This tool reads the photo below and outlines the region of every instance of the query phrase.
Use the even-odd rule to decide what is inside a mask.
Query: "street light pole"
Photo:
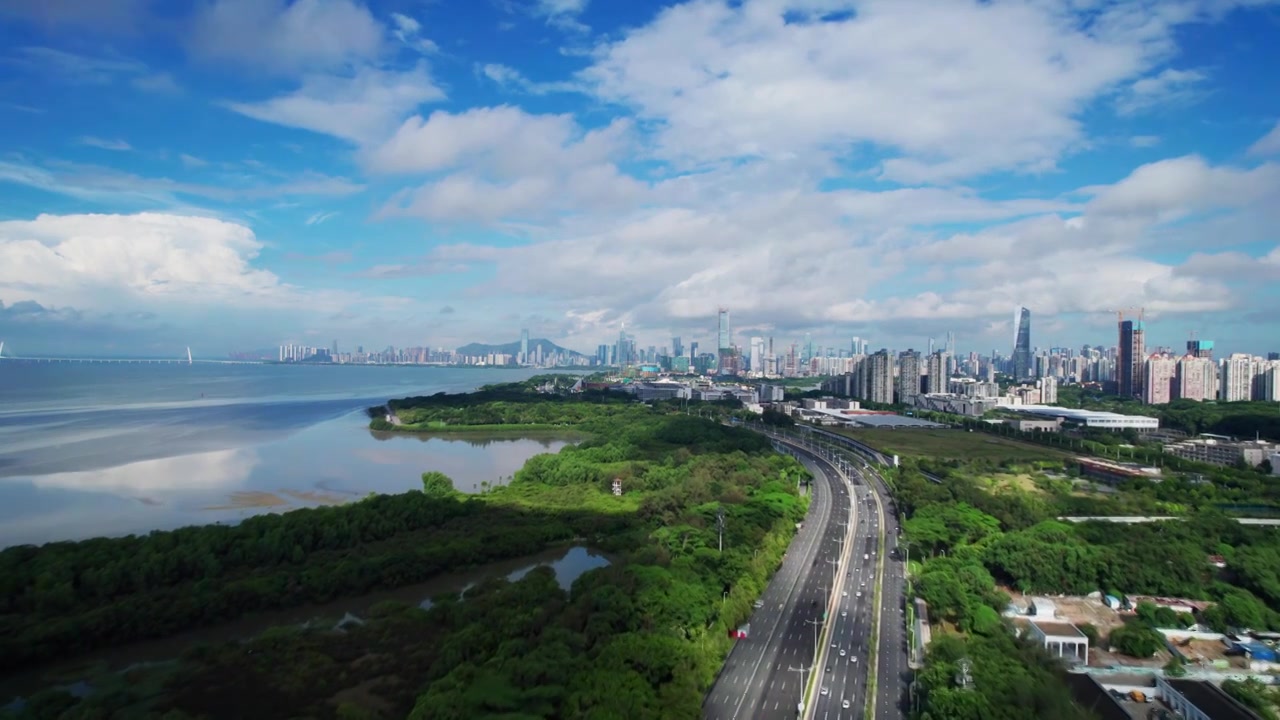
[[[814,650],[813,661],[816,665],[819,655],[818,628],[822,623],[822,620],[818,619],[811,619],[805,621],[813,626],[814,630]]]
[[[798,706],[799,711],[803,712],[804,707],[805,691],[807,687],[807,683],[805,681],[805,673],[813,671],[815,666],[811,665],[807,669],[803,665],[799,668],[794,668],[789,666],[789,670],[801,673],[800,700]]]

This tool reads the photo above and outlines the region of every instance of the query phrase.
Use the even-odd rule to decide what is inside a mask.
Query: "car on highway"
[[[828,687],[824,686],[821,689],[820,693],[822,696],[826,696],[830,693]]]
[[[845,649],[841,648],[839,652],[840,656],[842,657],[846,656],[847,653]]]
[[[757,600],[754,604],[754,608],[759,609],[763,608],[765,603],[761,600]]]
[[[857,591],[856,596],[857,597],[859,598],[862,597],[862,593],[861,591]],[[846,594],[847,596],[847,593]]]
[[[850,701],[846,699],[842,700],[842,708],[845,709],[849,709],[850,707]]]
[[[847,617],[847,612],[846,610],[842,610],[841,613],[841,617]]]

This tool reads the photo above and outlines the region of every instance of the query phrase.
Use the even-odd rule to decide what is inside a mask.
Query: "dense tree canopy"
[[[283,607],[415,582],[442,571],[526,553],[578,538],[612,554],[612,565],[585,574],[566,592],[550,571],[532,571],[516,582],[486,581],[457,597],[437,597],[429,610],[393,605],[376,608],[365,623],[340,630],[281,628],[248,641],[192,648],[157,696],[144,697],[142,689],[80,702],[59,691],[40,696],[38,706],[75,713],[96,702],[106,715],[128,708],[130,716],[377,718],[653,718],[694,717],[731,644],[727,632],[745,620],[784,552],[807,505],[796,489],[807,472],[754,433],[683,415],[666,415],[639,408],[624,416],[599,414],[577,425],[589,438],[558,453],[533,457],[510,484],[473,497],[458,496],[440,473],[423,473],[423,492],[374,497],[351,505],[256,517],[234,527],[212,526],[137,537],[15,548],[0,554],[0,658],[11,664],[169,632],[267,607]],[[715,516],[722,507],[726,518],[723,553],[718,550]],[[623,481],[623,497],[611,493],[614,478]]]

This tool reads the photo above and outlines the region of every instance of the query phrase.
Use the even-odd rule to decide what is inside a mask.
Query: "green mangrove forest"
[[[794,459],[774,452],[766,438],[697,417],[668,413],[601,393],[545,393],[545,377],[470,393],[393,401],[391,407],[407,425],[571,426],[587,438],[579,444],[529,460],[508,485],[467,497],[454,491],[448,479],[424,467],[423,490],[346,504],[254,517],[234,526],[212,525],[137,536],[15,547],[0,552],[0,671],[13,671],[200,626],[214,626],[261,610],[289,608],[416,583],[442,573],[578,542],[609,553],[612,564],[585,573],[566,591],[544,567],[513,582],[498,579],[432,601],[428,609],[397,603],[380,604],[358,623],[276,628],[251,639],[194,645],[177,658],[90,680],[93,692],[72,694],[66,687],[49,687],[0,716],[18,718],[384,718],[447,719],[571,717],[626,720],[694,717],[732,642],[727,632],[746,620],[808,508],[797,486],[809,476]],[[718,550],[715,517],[722,510],[726,519],[723,551]],[[373,428],[386,420],[371,411]]]

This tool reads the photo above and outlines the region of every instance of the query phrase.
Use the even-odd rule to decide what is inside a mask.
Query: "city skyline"
[[[103,0],[91,3],[6,3],[0,12],[6,87],[0,125],[11,149],[0,161],[0,336],[16,354],[155,354],[190,345],[211,356],[291,342],[455,346],[522,330],[587,354],[625,328],[639,346],[669,342],[673,334],[717,346],[716,307],[730,308],[735,343],[749,351],[751,336],[842,347],[852,336],[876,338],[876,347],[905,348],[955,333],[959,347],[1012,349],[1014,307],[1031,308],[1035,337],[1073,348],[1114,336],[1115,310],[1142,306],[1155,342],[1178,346],[1193,329],[1229,348],[1262,354],[1280,329],[1280,148],[1280,95],[1262,92],[1280,59],[1273,37],[1280,1],[1189,0],[1154,3],[846,1],[696,0],[658,3],[297,0],[170,3]]]

